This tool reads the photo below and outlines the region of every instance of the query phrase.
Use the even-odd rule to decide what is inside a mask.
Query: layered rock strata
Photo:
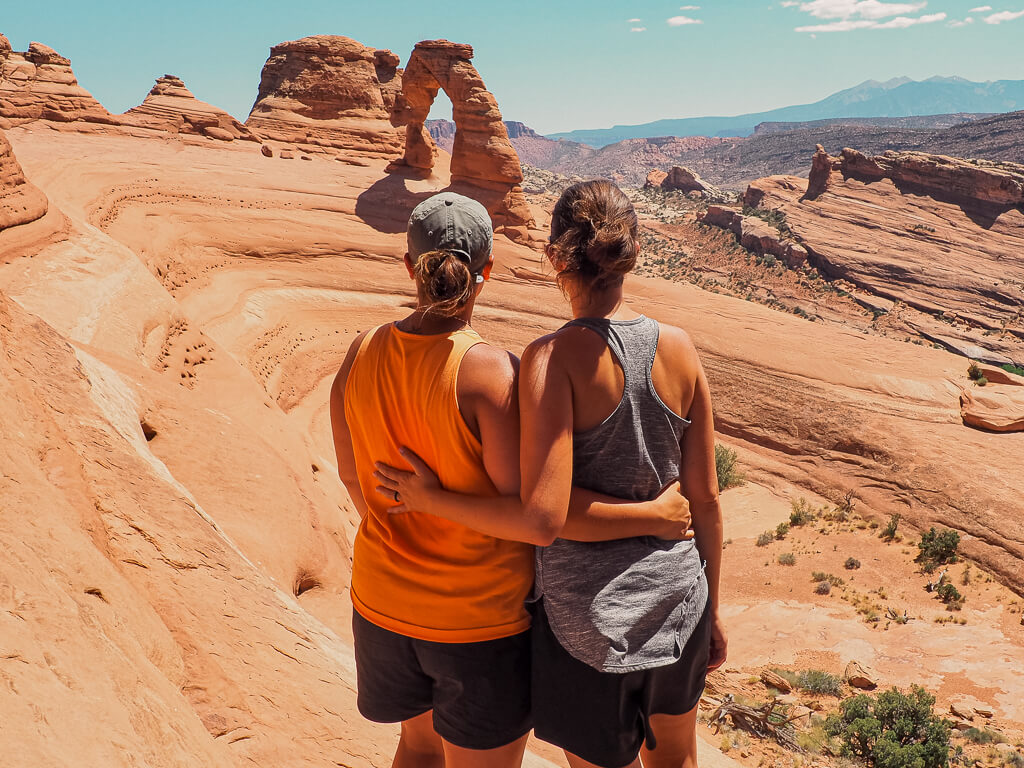
[[[1024,377],[1018,376],[998,367],[982,365],[978,366],[980,375],[986,380],[988,384],[963,389],[960,398],[961,416],[964,424],[983,430],[997,432],[1024,432]]]
[[[117,124],[117,118],[109,113],[90,93],[80,86],[72,70],[70,60],[47,46],[32,41],[27,52],[14,52],[6,36],[0,35],[0,128],[8,128],[35,120],[45,120],[62,123],[78,122],[108,124]]]
[[[403,136],[388,120],[402,81],[398,56],[387,50],[370,48],[345,36],[317,35],[275,45],[263,69],[257,98],[246,122],[247,127],[264,138],[294,144],[306,145],[309,151],[392,157],[401,152]]]
[[[910,307],[935,319],[921,336],[954,352],[997,364],[1024,360],[1024,165],[965,160],[916,152],[889,152],[872,158],[847,148],[836,158],[820,149],[815,155],[809,180],[782,175],[756,180],[746,189],[744,204],[770,212],[785,223],[791,238],[807,251],[808,262],[826,278],[845,280],[860,291]]]
[[[123,117],[125,123],[156,128],[170,132],[203,135],[216,139],[228,141],[236,139],[258,140],[250,129],[220,108],[198,100],[179,77],[167,74],[159,78],[142,104],[130,110]]]
[[[37,188],[27,181],[6,137],[0,132],[0,231],[39,219],[47,212],[48,204],[46,196]]]
[[[419,42],[413,50],[402,78],[402,89],[396,100],[391,119],[392,125],[405,128],[405,146],[403,158],[393,165],[393,169],[407,167],[429,172],[434,166],[437,149],[425,125],[432,104],[439,90],[444,90],[453,104],[453,119],[456,129],[452,147],[451,172],[452,187],[478,198],[485,204],[496,225],[508,227],[508,233],[526,235],[526,229],[533,221],[520,185],[523,179],[519,158],[511,143],[495,98],[485,87],[481,77],[471,62],[473,51],[471,46],[443,40]]]

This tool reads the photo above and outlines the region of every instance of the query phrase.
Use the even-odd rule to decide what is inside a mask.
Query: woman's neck
[[[432,335],[450,333],[470,326],[472,315],[472,301],[455,316],[444,316],[433,313],[422,307],[418,308],[411,314],[396,323],[398,328],[404,332],[425,335]]]
[[[604,289],[586,289],[570,290],[570,302],[574,318],[593,317],[621,320],[633,319],[639,316],[624,303],[622,283],[618,284]]]

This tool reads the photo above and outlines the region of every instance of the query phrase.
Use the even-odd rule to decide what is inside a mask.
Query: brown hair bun
[[[564,267],[558,274],[559,283],[569,276],[577,278],[585,289],[601,289],[621,282],[625,274],[633,269],[637,260],[638,220],[632,204],[624,193],[609,180],[601,179],[577,183],[564,191],[554,207],[551,220],[550,249]]]
[[[448,317],[453,316],[461,310],[472,295],[472,289],[475,282],[468,265],[455,252],[446,250],[435,250],[422,253],[417,260],[414,269],[415,278],[429,304],[428,312]]]

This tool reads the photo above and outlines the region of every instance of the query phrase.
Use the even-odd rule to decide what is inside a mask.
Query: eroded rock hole
[[[321,582],[313,575],[306,573],[300,573],[296,578],[293,588],[293,594],[297,597],[304,593],[322,586]]]
[[[145,418],[140,421],[140,426],[147,442],[152,441],[158,434],[156,429],[152,425],[151,426]]]

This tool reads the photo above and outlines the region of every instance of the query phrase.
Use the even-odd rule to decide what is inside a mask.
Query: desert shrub
[[[803,526],[815,519],[815,515],[811,506],[804,497],[791,501],[791,512],[789,522],[791,526]]]
[[[766,546],[771,543],[775,540],[775,534],[771,531],[766,531],[759,535],[756,541],[756,546]]]
[[[822,580],[818,582],[815,587],[815,593],[821,595],[827,595],[831,593],[832,586],[830,582]]]
[[[829,583],[832,587],[839,587],[844,585],[844,580],[830,573],[820,572],[814,571],[816,572],[812,572],[811,581],[820,582],[824,581]]]
[[[963,597],[952,583],[941,583],[935,591],[941,601],[946,605],[948,610],[960,610],[964,601]]]
[[[901,517],[898,513],[892,515],[879,537],[886,541],[893,541],[895,538]]]
[[[853,557],[849,557],[844,563],[844,567],[848,570],[854,570],[859,569],[861,565],[860,561]]]
[[[975,380],[976,385],[982,387],[987,385],[989,382],[985,376],[981,376]]]
[[[976,362],[972,361],[968,368],[968,375],[970,379],[975,380],[979,379],[983,376],[982,371],[980,367]]]
[[[715,460],[719,491],[744,484],[744,474],[737,469],[737,455],[735,451],[719,444],[715,444]]]
[[[1009,363],[1001,366],[1006,372],[1020,376],[1024,376],[1024,368]]]
[[[797,686],[802,690],[822,695],[840,696],[842,692],[842,682],[840,678],[820,670],[804,670],[797,674]]]
[[[778,556],[778,563],[782,565],[793,566],[796,562],[794,553],[790,552],[791,553],[783,553]]]
[[[1004,743],[1006,740],[1003,735],[995,731],[985,728],[980,729],[972,726],[963,732],[963,736],[968,740],[976,744],[983,744]]]
[[[1017,752],[1012,752],[1004,756],[1003,761],[1004,768],[1024,768],[1024,754]]]
[[[924,571],[930,573],[939,565],[956,562],[957,558],[957,550],[960,539],[959,532],[947,528],[939,533],[933,526],[929,531],[923,534],[921,540],[918,544],[919,553],[914,560],[921,564]]]
[[[872,768],[945,768],[948,764],[950,750],[948,722],[935,715],[933,709],[935,698],[918,686],[912,686],[910,693],[904,694],[894,688],[883,692],[876,698],[862,694],[844,700],[840,705],[840,711],[829,716],[823,726],[826,733],[840,742],[842,755],[858,758]]]
[[[788,522],[782,522],[776,527],[775,531],[775,535],[776,539],[781,540],[785,538],[789,531],[790,527]]]

